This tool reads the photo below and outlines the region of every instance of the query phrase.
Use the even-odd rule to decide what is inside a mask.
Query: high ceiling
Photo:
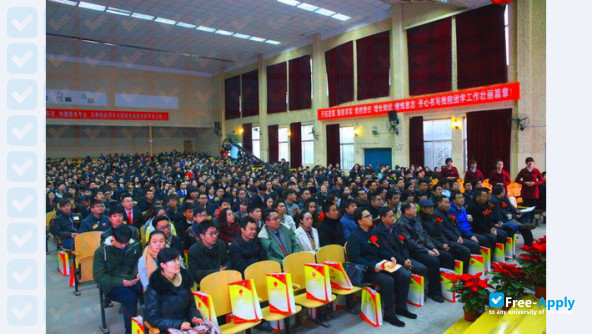
[[[103,63],[124,67],[148,68],[153,67],[174,71],[191,72],[208,75],[213,75],[225,69],[235,68],[254,62],[258,54],[266,54],[279,52],[295,45],[306,43],[315,33],[326,34],[347,29],[353,26],[386,18],[390,15],[391,4],[401,3],[443,3],[438,0],[306,0],[307,3],[351,17],[344,21],[298,8],[273,0],[108,0],[88,0],[94,4],[164,18],[193,25],[209,27],[256,37],[282,43],[277,45],[245,39],[137,18],[120,15],[47,1],[47,55],[49,59],[56,58],[85,62],[91,64]],[[464,8],[473,8],[488,4],[490,0],[449,0],[447,5]]]

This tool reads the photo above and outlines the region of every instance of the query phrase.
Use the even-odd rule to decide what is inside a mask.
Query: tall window
[[[355,136],[354,131],[354,127],[340,127],[340,165],[342,170],[348,170],[352,168],[354,164],[354,138]]]
[[[314,137],[312,131],[314,125],[305,125],[301,127],[302,152],[302,165],[314,165]]]
[[[252,145],[253,153],[256,157],[261,158],[260,147],[260,128],[258,127],[253,127],[252,130]]]
[[[288,128],[279,128],[278,131],[278,140],[279,156],[279,160],[284,159],[288,162],[290,158],[289,155],[289,143],[288,132]]]
[[[423,124],[424,128],[424,161],[425,167],[428,167],[432,169],[444,165],[445,159],[452,156],[452,137],[450,119],[442,119],[440,120],[425,120]]]

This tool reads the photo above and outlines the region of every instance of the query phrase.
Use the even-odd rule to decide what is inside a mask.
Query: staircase
[[[475,322],[468,322],[464,320],[464,316],[444,332],[444,334],[480,334],[484,333],[495,334],[507,333],[518,334],[533,334],[546,333],[546,315],[544,307],[538,307],[538,299],[530,295],[522,298],[524,300],[529,300],[533,301],[533,305],[529,308],[525,307],[512,307],[509,311],[504,314],[497,314],[497,310],[502,310],[499,308],[491,308],[496,311],[494,315],[487,311],[480,316]],[[529,310],[536,314],[511,314],[519,311],[527,311]],[[543,314],[539,314],[539,311],[543,311]]]

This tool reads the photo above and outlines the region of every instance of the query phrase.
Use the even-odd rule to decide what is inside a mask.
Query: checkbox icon
[[[32,7],[16,7],[12,8],[9,8],[7,12],[7,28],[8,36],[14,38],[31,38],[37,36],[37,9]]]
[[[7,49],[8,53],[8,58],[7,62],[8,72],[14,74],[34,74],[37,70],[37,48],[35,44],[10,44]]]
[[[7,298],[7,321],[10,326],[35,326],[38,320],[37,313],[37,308],[38,302],[36,296],[26,295],[14,295]]]
[[[489,294],[489,303],[490,307],[503,307],[505,303],[505,298],[504,293],[498,292],[493,292]]]
[[[34,152],[10,152],[7,156],[7,160],[8,180],[11,182],[32,182],[36,181],[37,177],[37,154]]]
[[[7,249],[9,253],[14,254],[34,254],[37,250],[37,227],[33,224],[26,224],[14,223],[7,226]]]
[[[7,268],[7,283],[9,289],[16,290],[31,290],[36,289],[37,285],[37,269],[38,265],[36,260],[28,260],[21,259],[15,260],[8,261]]]
[[[10,218],[35,218],[37,214],[37,191],[33,188],[9,188],[7,195],[7,213]]]
[[[37,108],[37,82],[33,80],[10,80],[7,85],[8,101],[8,108],[15,110],[31,110]]]
[[[12,146],[34,146],[37,142],[37,121],[36,117],[32,116],[10,116],[7,121],[7,127],[6,131],[8,144]]]

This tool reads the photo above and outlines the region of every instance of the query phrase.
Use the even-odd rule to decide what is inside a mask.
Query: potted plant
[[[483,313],[488,302],[488,298],[489,292],[486,288],[491,287],[488,283],[488,278],[482,279],[481,278],[482,273],[478,273],[474,275],[467,274],[457,275],[452,288],[451,291],[457,293],[463,305],[464,315],[466,321],[473,322]]]
[[[496,291],[504,293],[505,297],[510,297],[514,300],[519,300],[524,294],[524,283],[525,274],[522,267],[518,267],[517,264],[509,264],[501,262],[492,264],[493,274],[491,281]],[[505,305],[502,309],[506,310],[511,307]]]
[[[525,252],[519,256],[518,261],[524,268],[523,270],[525,274],[527,282],[533,285],[535,289],[535,295],[537,298],[546,297],[546,235],[545,237],[535,240],[531,246],[524,245],[521,249]]]

